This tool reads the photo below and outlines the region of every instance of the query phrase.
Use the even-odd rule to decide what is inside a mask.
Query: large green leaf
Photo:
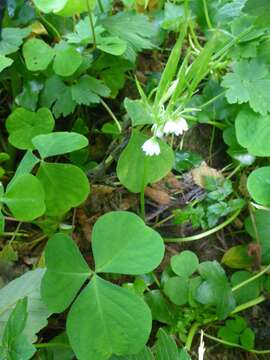
[[[37,173],[38,178],[44,187],[45,193],[46,213],[51,216],[61,216],[72,208],[78,206],[83,202],[84,202],[89,194],[90,188],[88,180],[84,172],[79,168],[70,164],[48,163],[43,162],[40,167]]]
[[[49,109],[45,108],[41,108],[36,112],[32,112],[23,108],[17,108],[10,114],[6,121],[6,126],[9,133],[9,142],[15,147],[24,150],[33,149],[32,139],[37,135],[50,133],[54,127],[54,120],[52,115]]]
[[[6,324],[2,340],[2,344],[0,346],[0,358],[10,360],[27,360],[31,359],[36,350],[34,346],[31,344],[23,333],[26,324],[27,316],[27,298],[19,299],[15,307],[12,311]]]
[[[49,134],[37,136],[31,141],[40,154],[40,155],[44,160],[44,158],[69,153],[78,150],[87,146],[88,144],[88,139],[84,136],[80,134],[73,132],[57,132]]]
[[[30,174],[24,174],[19,176],[12,182],[7,186],[6,192],[3,197],[2,200],[8,207],[12,213],[15,218],[21,221],[32,221],[45,213],[44,191],[38,179],[34,176]]]
[[[226,273],[217,261],[207,261],[199,264],[199,271],[202,277],[205,281],[198,288],[196,296],[197,300],[203,304],[216,306],[217,314],[218,318],[222,319],[226,318],[231,311],[235,308],[235,302],[230,285],[226,276]]]
[[[246,148],[250,154],[257,156],[270,156],[270,145],[269,141],[270,133],[270,115],[260,115],[255,113],[251,110],[245,109],[238,114],[235,124],[236,130],[237,139],[240,145]]]
[[[142,149],[142,145],[149,138],[134,129],[131,138],[127,146],[120,156],[117,166],[117,175],[123,185],[129,190],[136,193],[140,191],[149,184],[156,182],[162,179],[172,168],[174,160],[174,154],[171,148],[164,142],[160,140],[160,147],[161,151],[159,156],[146,156]]]
[[[153,354],[152,354],[150,349],[149,348],[145,346],[142,351],[141,351],[137,354],[133,355],[119,356],[114,355],[109,359],[112,360],[154,360]]]
[[[115,211],[104,215],[98,219],[94,226],[92,234],[92,245],[96,268],[96,272],[106,272],[126,274],[143,274],[151,271],[159,265],[164,255],[164,246],[162,238],[156,231],[145,225],[141,218],[132,213],[128,212]]]
[[[83,284],[90,275],[91,271],[82,256],[74,241],[68,236],[62,233],[58,233],[51,237],[46,245],[45,254],[45,258],[47,270],[42,280],[41,289],[42,297],[51,312],[59,313],[64,311],[71,303],[79,290]]]
[[[28,297],[28,305],[27,309],[28,315],[25,328],[24,327],[23,333],[30,342],[36,341],[36,334],[47,325],[47,319],[51,314],[41,299],[40,292],[40,288],[41,280],[44,274],[44,269],[36,269],[28,272],[7,284],[7,285],[0,289],[0,342],[2,338],[5,325],[18,300]]]
[[[268,0],[247,0],[244,8],[244,12],[249,14],[253,16],[257,16],[257,22],[258,26],[262,27],[263,26],[269,26],[270,22],[270,4]]]
[[[259,242],[261,246],[261,249],[262,263],[266,265],[270,263],[270,215],[269,211],[263,210],[256,210],[254,214],[254,216],[256,227],[256,231],[255,231],[252,221],[250,217],[247,218],[245,222],[245,226],[246,230],[252,238],[256,240],[256,233],[257,230],[258,237]]]
[[[31,71],[42,71],[46,69],[54,57],[55,53],[53,49],[46,43],[42,40],[34,38],[27,40],[23,46],[23,54],[26,64],[27,69]]]
[[[95,275],[88,286],[84,289],[72,306],[67,319],[67,331],[71,345],[74,350],[77,357],[81,360],[108,360],[112,354],[121,355],[138,353],[147,342],[151,329],[151,313],[148,307],[141,298],[129,290],[117,286],[106,281]]]
[[[261,205],[270,206],[270,168],[269,166],[267,167],[262,167],[255,170],[249,175],[247,182],[247,187],[250,194],[253,199]]]
[[[69,17],[75,15],[75,14],[79,14],[88,10],[87,1],[91,10],[92,9],[93,9],[95,5],[96,1],[94,0],[84,0],[86,1],[78,0],[66,0],[66,3],[62,10],[61,10],[56,14],[59,15]]]
[[[177,346],[174,340],[161,328],[160,328],[157,334],[157,340],[154,347],[155,359],[158,360],[177,360],[179,359],[179,355]]]

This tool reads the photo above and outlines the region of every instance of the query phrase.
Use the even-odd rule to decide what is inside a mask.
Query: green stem
[[[193,339],[198,330],[198,329],[200,325],[199,323],[195,322],[191,327],[189,332],[187,338],[185,345],[185,346],[188,352],[189,351],[190,351],[192,345]]]
[[[241,164],[240,164],[236,166],[235,169],[225,178],[228,180],[237,173],[240,168],[241,168]]]
[[[213,28],[209,15],[207,4],[206,0],[203,0],[203,4],[205,16],[207,25],[209,29],[213,29]]]
[[[232,222],[232,221],[236,219],[240,213],[241,210],[237,210],[234,214],[225,221],[224,222],[209,230],[199,234],[187,237],[179,238],[164,238],[165,242],[172,242],[170,243],[177,242],[175,243],[182,242],[186,242],[198,240],[209,236],[222,229]]]
[[[232,311],[231,315],[233,315],[237,313],[241,312],[249,308],[259,304],[265,301],[266,299],[267,298],[263,295],[262,295],[258,297],[257,298],[240,305],[235,308],[236,309]]]
[[[204,333],[204,336],[210,339],[225,345],[234,347],[242,349],[251,353],[258,354],[269,354],[270,352],[270,350],[263,350],[249,349],[238,344],[232,343],[218,338],[210,335],[206,333]]]
[[[104,13],[105,12],[104,9],[103,5],[101,0],[96,1],[98,2],[98,5],[101,13]]]
[[[101,103],[103,106],[107,111],[111,117],[114,121],[119,131],[120,134],[122,131],[121,125],[120,124],[118,120],[110,108],[103,100],[104,99],[100,99]]]
[[[203,109],[203,108],[208,106],[210,105],[221,97],[223,97],[226,92],[226,91],[227,90],[223,91],[211,99],[200,106],[199,105],[199,109]]]
[[[58,41],[62,40],[61,39],[61,36],[57,29],[41,14],[39,10],[37,10],[38,15],[43,22],[44,23],[48,26],[47,27],[51,29],[51,30],[55,35]]]
[[[235,291],[239,289],[253,281],[257,279],[263,275],[269,270],[270,270],[270,264],[267,266],[262,270],[258,273],[252,277],[244,281],[237,285],[232,288],[232,291]]]
[[[86,0],[87,4],[88,13],[90,24],[91,31],[93,38],[93,46],[95,50],[97,44],[96,41],[96,37],[94,25],[92,14],[91,7],[90,8],[89,0]]]
[[[34,344],[35,348],[39,349],[42,348],[56,348],[54,347],[66,348],[70,349],[72,347],[68,344],[56,343],[51,342],[53,343],[46,343]]]

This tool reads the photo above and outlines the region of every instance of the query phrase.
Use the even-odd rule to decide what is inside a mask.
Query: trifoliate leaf
[[[226,94],[227,99],[230,104],[238,103],[240,104],[249,102],[250,106],[255,112],[259,112],[260,114],[265,115],[270,111],[270,94],[269,90],[270,86],[270,75],[268,69],[268,67],[257,59],[250,60],[252,61],[242,60],[236,63],[233,67],[233,72],[225,75],[221,85],[227,89]]]
[[[111,35],[116,36],[123,40],[127,42],[127,49],[125,53],[125,58],[133,62],[135,61],[136,57],[136,53],[144,49],[151,49],[155,47],[151,41],[151,37],[155,35],[156,31],[146,16],[125,11],[126,12],[120,12],[117,14],[106,18],[102,23],[102,24],[108,31]]]
[[[78,80],[76,84],[72,86],[72,98],[77,104],[82,105],[88,105],[98,103],[100,102],[100,96],[105,97],[109,96],[110,92],[109,88],[100,80],[94,78],[88,75],[84,75]]]

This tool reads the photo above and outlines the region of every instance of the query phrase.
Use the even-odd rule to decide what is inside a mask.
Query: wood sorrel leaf
[[[63,77],[67,77],[70,76],[75,73],[75,72],[79,67],[82,63],[82,57],[80,54],[74,47],[70,46],[66,46],[61,44],[61,45],[56,46],[55,51],[56,49],[56,55],[53,66],[53,69],[57,75],[59,75]]]
[[[55,54],[54,50],[45,42],[42,40],[34,38],[33,38],[31,39],[30,39],[24,44],[23,49],[23,54],[26,64],[28,70],[33,71],[41,71],[45,70],[53,59],[53,58]]]
[[[156,156],[146,156],[142,149],[142,144],[149,138],[134,129],[131,138],[127,146],[121,154],[117,166],[117,175],[120,181],[126,188],[132,192],[137,193],[149,184],[159,181],[173,168],[174,154],[171,148],[165,142],[161,141],[159,142],[160,148],[160,155]]]
[[[88,144],[88,139],[84,136],[80,134],[73,132],[54,132],[54,133],[43,135],[36,136],[32,141],[33,144],[40,154],[43,159],[47,157],[55,156],[56,155],[60,155],[78,150],[87,146]]]
[[[10,114],[6,121],[6,127],[9,133],[9,142],[15,147],[22,150],[33,149],[32,139],[37,135],[50,133],[53,129],[55,123],[52,115],[50,110],[46,108],[40,108],[37,112],[33,112],[23,108],[17,108]]]
[[[119,356],[114,355],[109,359],[112,360],[154,360],[153,354],[152,353],[150,349],[146,346],[137,354],[133,355]]]
[[[182,252],[178,255],[173,256],[171,259],[171,266],[173,271],[178,275],[182,277],[188,277],[194,273],[197,269],[199,264],[198,256],[197,258],[196,254],[190,251],[187,250]]]
[[[205,281],[198,288],[196,296],[197,300],[203,304],[216,306],[217,311],[217,315],[219,319],[224,319],[235,307],[235,300],[233,296],[231,287],[226,276],[226,273],[217,261],[205,261],[199,265],[199,272]]]
[[[96,272],[105,272],[127,274],[142,274],[150,272],[159,265],[164,255],[164,244],[162,238],[156,231],[145,225],[141,218],[132,213],[128,212],[115,211],[106,214],[99,218],[94,226],[92,234],[92,245],[96,268]]]
[[[76,166],[69,164],[50,163],[42,162],[36,176],[42,184],[45,191],[46,214],[53,216],[61,216],[72,208],[77,206],[84,202],[89,194],[90,188],[88,180],[84,172]]]
[[[40,216],[45,212],[44,191],[40,182],[36,177],[30,174],[26,174],[19,176],[11,183],[7,187],[6,192],[3,197],[2,200],[8,207],[12,213],[15,218],[21,221],[31,221]]]
[[[68,236],[62,233],[57,233],[49,239],[45,251],[45,259],[47,270],[42,280],[41,287],[41,291],[42,297],[51,312],[59,313],[65,310],[71,303],[81,287],[90,275],[91,271],[74,241]]]
[[[181,277],[175,277],[177,276],[169,278],[165,283],[164,286],[164,292],[174,304],[178,305],[182,305],[186,303],[188,301],[189,285],[189,281],[187,278]]]
[[[253,199],[258,203],[265,206],[270,206],[270,185],[269,181],[270,173],[270,166],[265,166],[267,167],[262,167],[255,170],[249,175],[247,182],[247,187],[250,194]]]
[[[71,345],[74,350],[77,357],[81,360],[106,360],[110,358],[112,354],[121,355],[138,353],[147,342],[151,329],[151,313],[148,307],[142,299],[131,291],[110,283],[95,275],[87,287],[82,292],[72,306],[67,319],[67,332]]]

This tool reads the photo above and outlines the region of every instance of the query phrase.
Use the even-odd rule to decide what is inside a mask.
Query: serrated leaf
[[[100,80],[94,78],[88,75],[84,75],[78,80],[76,84],[72,86],[72,98],[77,104],[82,105],[88,105],[98,103],[100,102],[100,97],[105,97],[109,96],[110,92],[109,88]]]
[[[1,32],[0,51],[0,55],[7,55],[16,52],[19,48],[22,43],[23,43],[23,39],[29,35],[32,29],[28,28],[21,28],[23,29],[16,27],[18,28],[3,28]]]
[[[270,84],[270,77],[268,69],[266,65],[257,59],[250,60],[252,61],[241,60],[233,65],[233,72],[226,74],[221,85],[227,89],[226,94],[227,99],[230,104],[240,103],[240,104],[249,102],[250,106],[255,112],[259,112],[260,114],[265,115],[270,111],[270,95],[268,91]]]
[[[62,115],[67,116],[75,110],[76,104],[72,99],[71,86],[67,86],[58,76],[54,75],[46,80],[45,84],[44,89],[41,95],[41,105],[45,107],[52,108],[53,113],[57,119]]]
[[[94,226],[92,234],[92,245],[95,263],[96,272],[105,272],[137,275],[147,273],[151,271],[159,265],[164,255],[164,246],[162,238],[156,231],[145,225],[141,218],[134,214],[129,212],[114,211],[104,215],[98,219]]]
[[[38,179],[34,176],[30,174],[26,174],[19,176],[12,182],[8,185],[5,194],[2,199],[2,200],[8,207],[15,218],[20,221],[31,221],[35,219],[44,214],[45,210],[44,195],[44,191],[41,184]]]
[[[107,30],[111,35],[118,37],[123,40],[127,42],[127,49],[125,53],[125,57],[134,63],[136,57],[136,53],[144,49],[151,49],[155,47],[150,39],[155,35],[155,30],[153,26],[150,22],[145,15],[137,14],[130,12],[124,11],[126,12],[120,12],[103,20],[102,24]]]
[[[40,135],[33,138],[32,142],[35,148],[39,153],[42,159],[53,156],[60,155],[76,151],[85,147],[88,145],[88,139],[84,136],[80,134],[73,132],[55,132],[53,133],[44,135]]]
[[[53,49],[46,43],[42,40],[34,38],[32,38],[27,41],[23,46],[23,54],[26,64],[27,69],[31,71],[42,71],[46,69],[53,59],[55,55],[55,53]]]
[[[46,272],[42,280],[41,289],[42,298],[50,310],[55,313],[63,312],[71,303],[86,280],[90,277],[91,271],[82,256],[74,241],[68,236],[62,233],[59,233],[52,236],[47,243],[45,251]]]
[[[159,142],[161,151],[160,155],[151,157],[146,156],[142,149],[142,144],[149,138],[134,129],[131,138],[127,146],[121,154],[117,166],[117,175],[120,181],[129,191],[137,193],[149,184],[157,182],[167,175],[167,173],[173,168],[174,154],[172,150],[165,142],[161,141]],[[130,160],[132,157],[132,163]]]
[[[32,112],[23,108],[17,108],[10,114],[6,121],[6,127],[9,133],[9,142],[15,147],[22,150],[33,149],[32,139],[37,135],[50,133],[53,129],[55,123],[52,115],[49,109],[45,108],[41,108],[36,112]]]
[[[37,173],[37,177],[40,181],[45,191],[46,214],[52,216],[58,217],[64,214],[72,208],[78,206],[83,202],[84,202],[89,194],[90,188],[88,180],[84,172],[76,166],[70,164],[48,163],[43,162],[40,167]]]
[[[67,332],[71,345],[74,350],[77,357],[81,360],[108,360],[112,354],[122,355],[138,353],[146,343],[150,334],[151,328],[151,314],[149,309],[142,299],[131,291],[112,284],[95,275],[88,286],[82,292],[72,306],[67,319]]]

